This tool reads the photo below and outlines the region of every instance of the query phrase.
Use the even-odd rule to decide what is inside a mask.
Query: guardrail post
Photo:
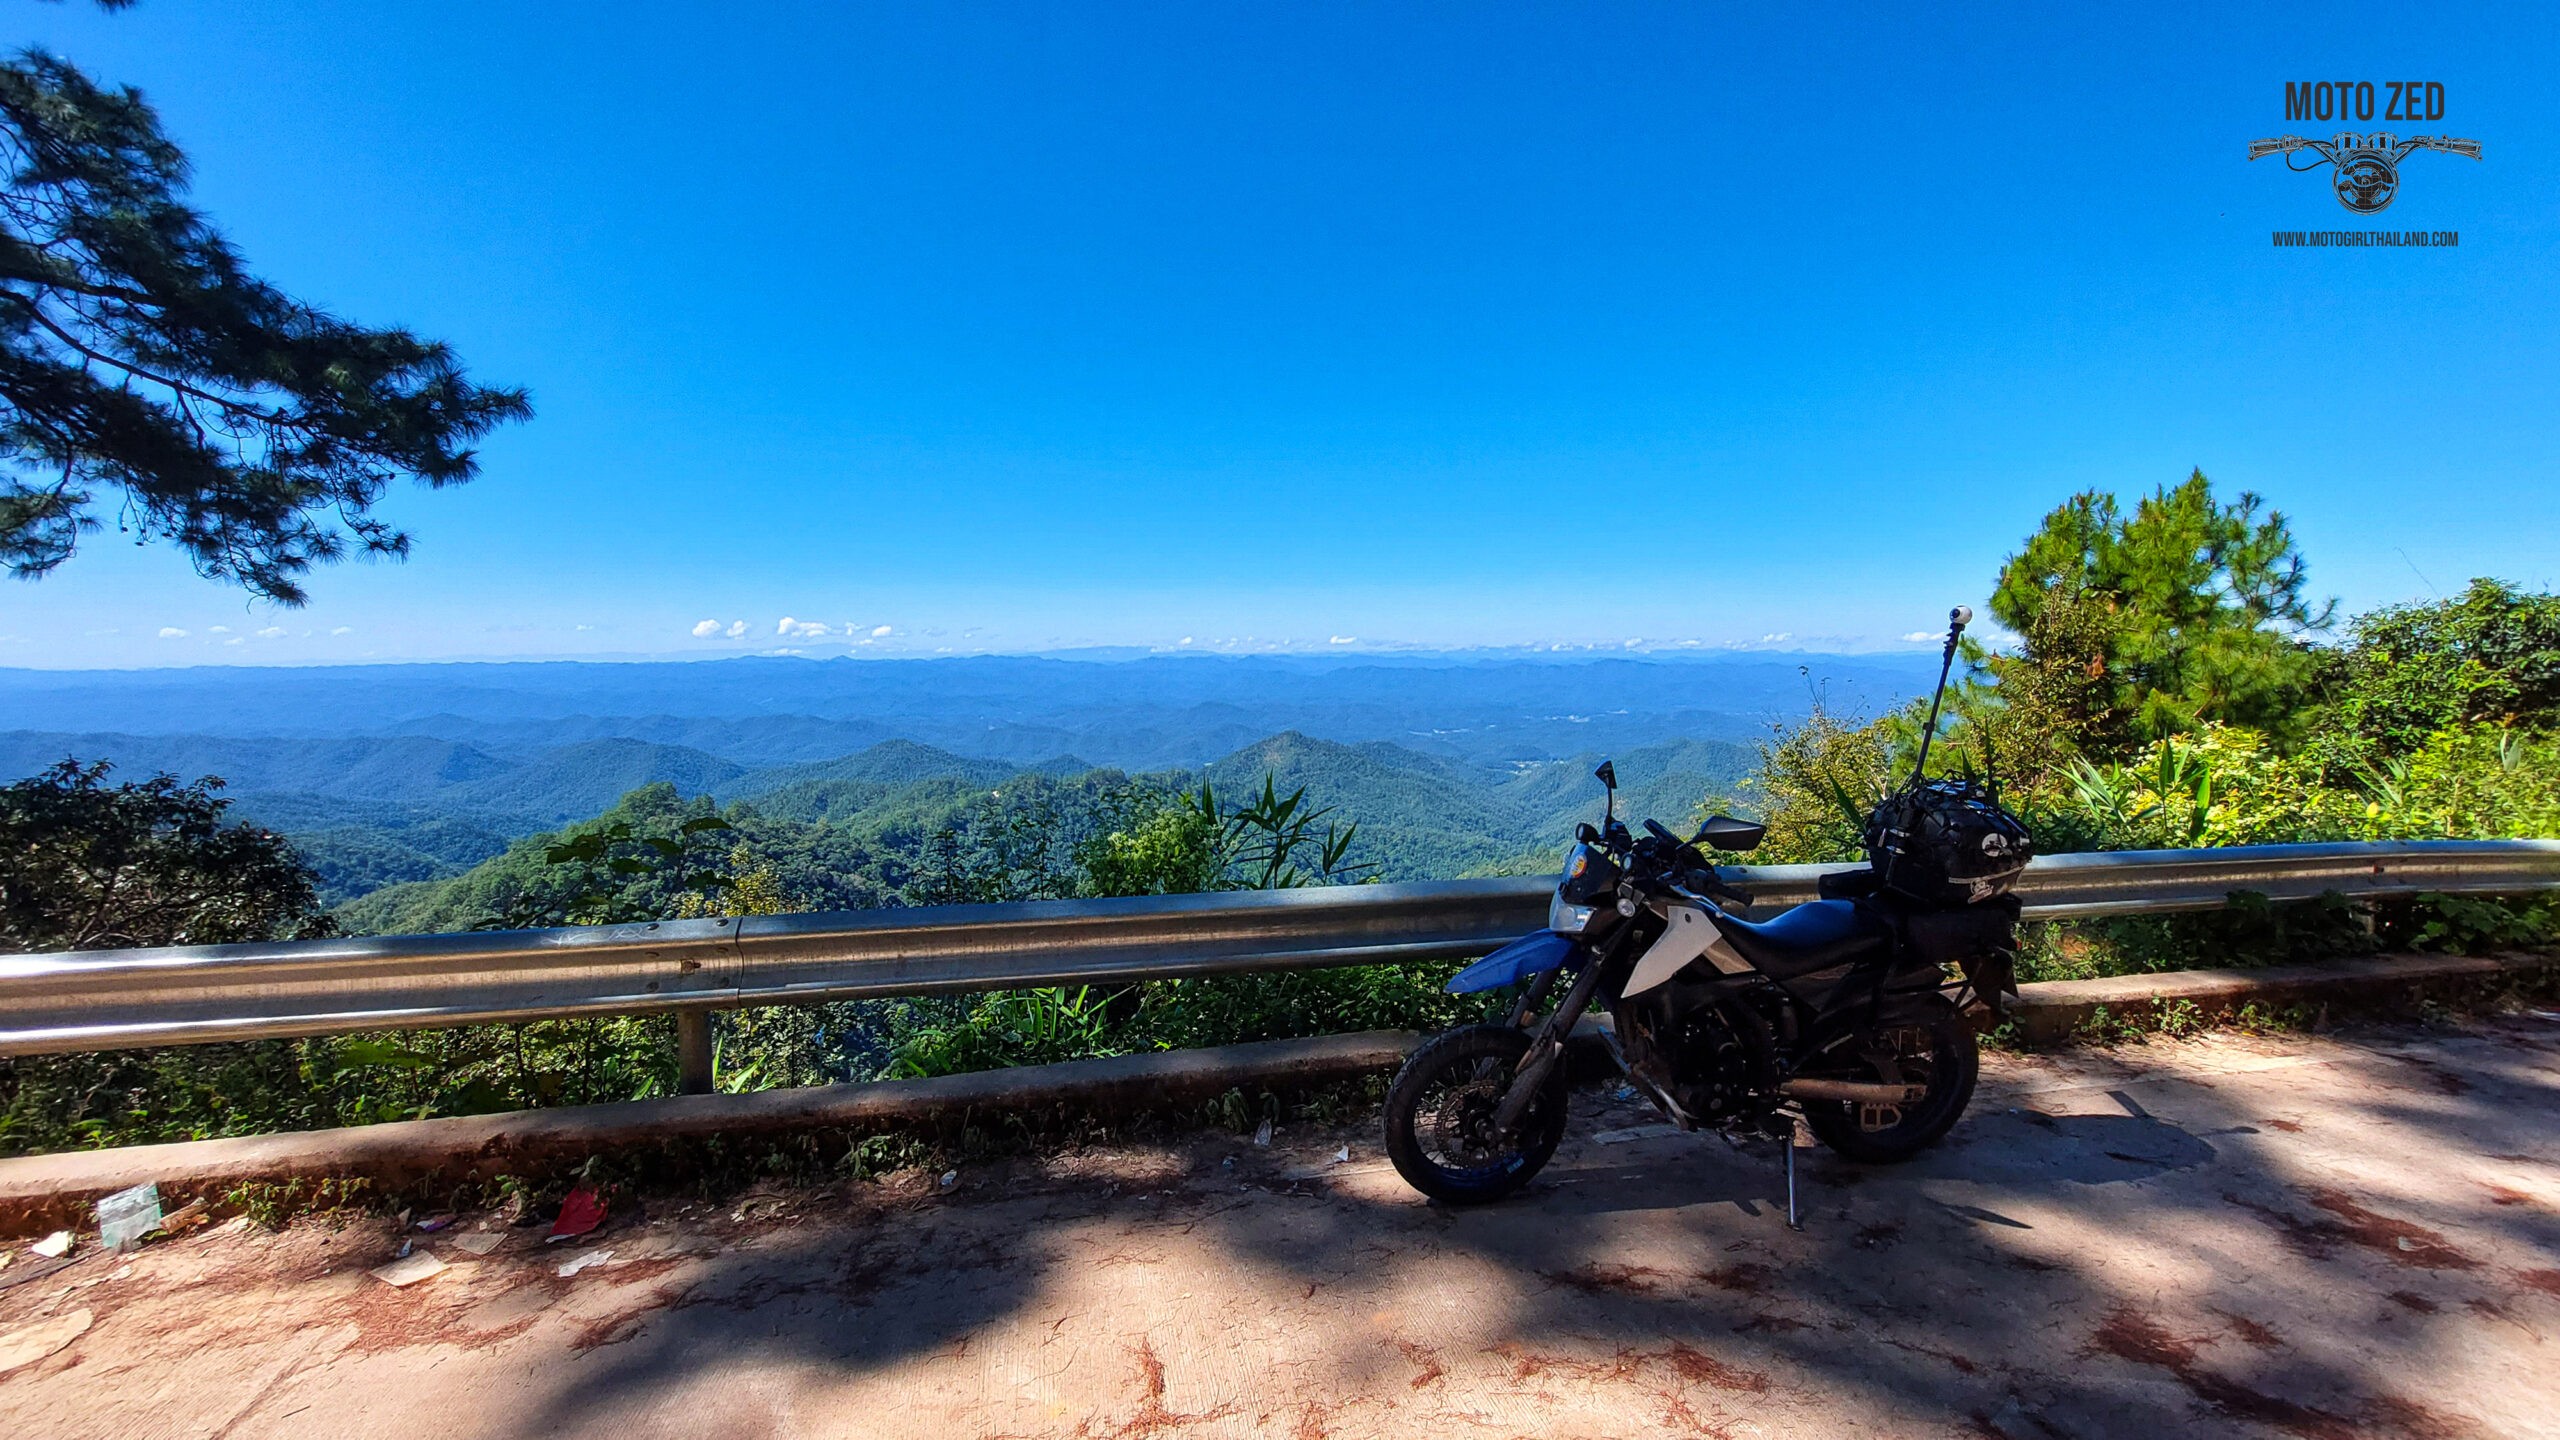
[[[709,1094],[715,1091],[714,1058],[710,1011],[697,1009],[677,1011],[677,1042],[679,1069],[679,1094]]]

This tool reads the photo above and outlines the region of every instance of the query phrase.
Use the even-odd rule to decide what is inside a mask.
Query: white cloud
[[[1900,637],[1903,641],[1911,643],[1923,643],[1939,639],[1938,633],[1927,631],[1916,631],[1905,634]]]
[[[245,643],[245,637],[237,635],[231,635],[225,639],[223,643],[228,646],[236,646]]]
[[[874,628],[871,633],[872,638],[885,638],[893,633],[893,627],[885,623]]]
[[[273,639],[281,637],[287,633],[283,626],[267,626],[255,632],[260,639]]]
[[[698,638],[710,638],[719,634],[722,628],[721,623],[714,619],[705,619],[696,623],[691,630],[692,635]]]
[[[218,635],[230,633],[229,627],[221,625],[216,625],[209,627],[208,633]]]
[[[1758,643],[1769,644],[1784,642],[1793,638],[1792,632],[1776,632],[1763,635]]]
[[[1356,643],[1356,637],[1346,636],[1330,636],[1329,643],[1333,645],[1347,645]]]
[[[186,638],[189,633],[186,629],[171,627],[162,627],[158,632],[159,638],[166,639]]]
[[[822,637],[830,633],[830,627],[823,622],[803,622],[786,615],[779,621],[776,631],[778,637],[807,639]]]
[[[746,637],[749,623],[744,620],[733,621],[724,634],[729,638],[736,639]]]
[[[352,633],[352,627],[348,626],[339,626],[333,628],[329,633],[333,636],[342,636]]]

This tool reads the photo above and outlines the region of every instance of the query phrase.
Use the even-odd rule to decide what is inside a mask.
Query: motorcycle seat
[[[1718,927],[1738,953],[1762,973],[1782,980],[1875,956],[1880,957],[1890,952],[1891,933],[1887,925],[1851,900],[1818,900],[1797,905],[1758,924],[1727,917],[1717,917]]]

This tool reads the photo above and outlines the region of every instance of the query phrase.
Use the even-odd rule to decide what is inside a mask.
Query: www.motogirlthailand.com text
[[[2312,247],[2454,247],[2459,245],[2458,231],[2304,230],[2278,230],[2271,233],[2276,248]]]

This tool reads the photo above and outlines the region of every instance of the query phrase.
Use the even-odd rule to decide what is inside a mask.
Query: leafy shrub
[[[1482,1000],[1445,994],[1441,987],[1456,967],[1445,965],[1392,965],[1296,971],[1157,982],[1145,986],[1133,1023],[1133,1049],[1175,1049],[1374,1029],[1436,1030],[1479,1017]]]
[[[111,765],[66,759],[37,775],[0,787],[0,948],[25,951],[211,944],[334,934],[309,873],[283,837],[256,826],[229,822],[217,777],[184,784],[168,773],[117,786],[104,783]]]
[[[884,1078],[912,1078],[1104,1056],[1123,1053],[1113,1040],[1104,996],[1090,987],[1053,987],[984,994],[954,1023],[921,1029],[899,1044],[883,1074]]]
[[[2458,597],[2426,604],[2385,607],[2352,621],[2352,642],[2334,656],[2326,682],[2336,719],[2331,740],[2378,758],[2420,750],[2440,731],[2467,726],[2507,727],[2548,723],[2560,717],[2560,595],[2526,593],[2494,579],[2479,578]]]
[[[1860,841],[1867,814],[1888,789],[1894,757],[1890,728],[1881,721],[1854,726],[1836,717],[1818,702],[1808,720],[1763,747],[1759,773],[1741,787],[1739,800],[1756,811],[1765,827],[1763,842],[1749,855],[1753,863],[1776,864],[1853,860],[1861,857]],[[1695,817],[1703,821],[1712,801]]]

